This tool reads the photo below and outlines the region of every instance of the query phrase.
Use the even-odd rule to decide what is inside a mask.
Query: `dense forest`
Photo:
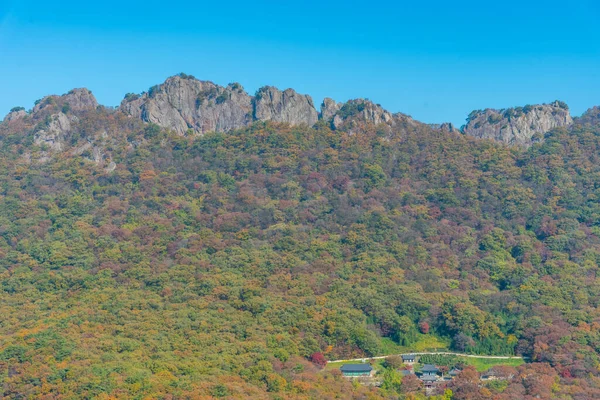
[[[418,399],[426,396],[414,382],[388,384],[379,388],[357,385],[313,362],[316,354],[332,359],[383,355],[390,344],[407,349],[428,337],[445,341],[453,351],[489,355],[524,355],[529,362],[514,369],[505,385],[482,386],[466,371],[439,399],[600,399],[600,139],[600,124],[588,123],[553,130],[529,148],[515,147],[415,125],[384,129],[366,124],[352,134],[333,130],[321,120],[314,127],[258,122],[247,128],[225,133],[183,136],[130,118],[116,111],[101,107],[78,114],[75,132],[65,139],[66,149],[57,153],[33,142],[34,133],[49,123],[48,118],[0,125],[0,393],[7,399],[126,399],[239,398],[292,399]],[[93,141],[114,164],[115,169],[99,164],[85,144]],[[73,112],[59,102],[46,108],[68,114]]]

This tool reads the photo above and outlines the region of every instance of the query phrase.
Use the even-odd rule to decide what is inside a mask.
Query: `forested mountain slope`
[[[85,101],[79,108],[59,97],[44,101],[37,114],[5,121],[0,128],[0,369],[5,398],[301,398],[391,398],[410,395],[410,387],[372,388],[350,384],[334,372],[322,372],[307,359],[319,351],[330,359],[381,355],[389,341],[409,348],[425,336],[447,338],[452,350],[483,354],[521,354],[533,361],[517,369],[507,385],[487,389],[464,379],[453,383],[454,399],[494,399],[537,398],[588,399],[599,397],[600,326],[598,264],[600,260],[600,128],[593,120],[550,131],[542,142],[525,149],[477,139],[397,118],[394,125],[352,124],[352,133],[334,129],[323,119],[313,127],[259,121],[241,130],[183,136]]]

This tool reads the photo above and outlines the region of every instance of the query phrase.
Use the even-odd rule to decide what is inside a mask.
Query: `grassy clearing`
[[[466,364],[474,366],[479,372],[485,371],[494,366],[499,366],[499,365],[516,367],[522,365],[525,361],[522,359],[494,359],[478,358],[460,357],[461,361],[462,361]]]

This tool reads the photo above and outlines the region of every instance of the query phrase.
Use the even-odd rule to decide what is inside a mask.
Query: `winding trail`
[[[516,356],[494,356],[480,355],[468,354],[449,352],[412,352],[408,353],[396,354],[391,355],[361,358],[341,360],[336,360],[328,361],[328,363],[350,362],[357,361],[365,362],[366,360],[377,359],[384,359],[391,356],[414,355],[452,355],[462,357],[474,358],[489,359],[519,359],[524,360],[528,357]]]

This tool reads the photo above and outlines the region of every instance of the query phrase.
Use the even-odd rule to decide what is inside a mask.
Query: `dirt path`
[[[359,361],[363,362],[367,360],[374,359],[384,359],[391,356],[414,355],[452,355],[456,356],[472,358],[493,359],[524,359],[524,357],[518,356],[496,356],[478,355],[468,354],[449,352],[413,352],[407,353],[382,356],[371,357],[351,359],[341,360],[336,360],[328,361],[328,363],[349,362],[355,361]]]

